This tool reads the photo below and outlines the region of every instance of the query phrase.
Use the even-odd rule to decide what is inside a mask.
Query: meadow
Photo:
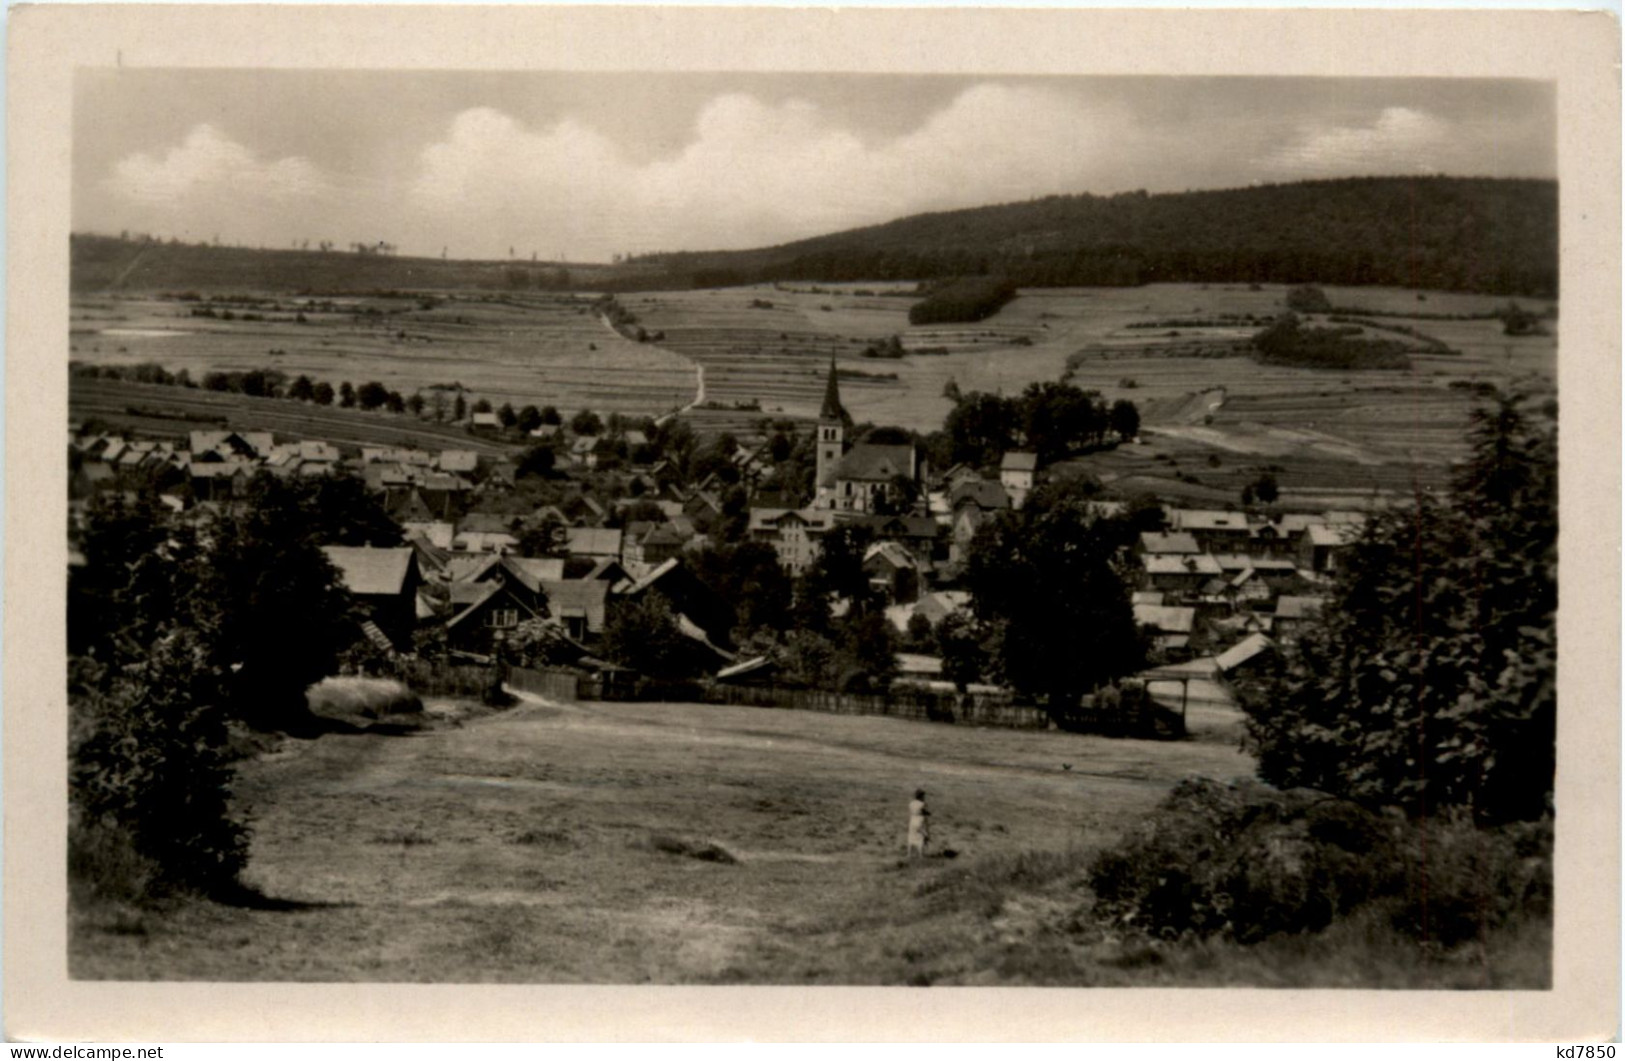
[[[1450,462],[1460,458],[1473,385],[1521,380],[1550,391],[1555,385],[1555,335],[1507,336],[1492,314],[1506,298],[1385,288],[1325,288],[1339,315],[1367,315],[1363,333],[1406,343],[1411,364],[1400,370],[1326,370],[1256,363],[1242,349],[1264,320],[1284,311],[1288,288],[1278,285],[1161,284],[1134,288],[1027,289],[994,316],[970,325],[909,325],[914,285],[794,284],[622,294],[617,301],[655,339],[639,344],[610,329],[587,296],[536,293],[400,295],[341,299],[254,296],[234,305],[234,320],[194,315],[200,304],[150,296],[76,294],[72,306],[70,357],[94,363],[156,362],[200,376],[206,371],[270,368],[332,382],[376,380],[404,394],[454,382],[491,401],[654,416],[681,409],[699,431],[754,435],[764,419],[815,417],[832,359],[840,372],[842,400],[855,420],[927,431],[940,427],[951,405],[946,388],[1015,394],[1034,381],[1065,379],[1108,398],[1134,401],[1142,414],[1141,444],[1088,458],[1080,465],[1125,493],[1156,493],[1193,502],[1229,503],[1267,470],[1294,504],[1351,507],[1446,482]],[[895,336],[904,357],[865,356],[866,350]],[[1519,305],[1542,314],[1554,304],[1526,298]]]
[[[1087,863],[1189,775],[1225,781],[1252,776],[1253,762],[1236,749],[1236,716],[1204,712],[1191,740],[1173,743],[957,727],[892,719],[688,704],[555,704],[532,699],[495,715],[445,700],[426,705],[439,725],[413,736],[335,735],[290,743],[242,765],[238,795],[255,828],[248,880],[261,897],[248,908],[196,901],[143,910],[76,905],[70,932],[70,975],[88,979],[727,984],[1186,984],[1482,986],[1499,964],[1422,953],[1392,940],[1342,942],[1335,962],[1312,940],[1160,950],[1131,942],[1090,922]],[[904,858],[906,804],[915,787],[926,788],[933,813],[933,858]]]

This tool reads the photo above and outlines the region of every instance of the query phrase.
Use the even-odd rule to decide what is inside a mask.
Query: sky
[[[84,69],[77,74],[74,103],[73,228],[82,232],[131,232],[263,247],[389,242],[408,254],[594,262],[620,254],[765,246],[930,211],[1077,193],[1166,192],[1340,176],[1429,174],[1556,178],[1555,88],[1541,82],[1455,79],[988,77],[899,75],[510,73]]]

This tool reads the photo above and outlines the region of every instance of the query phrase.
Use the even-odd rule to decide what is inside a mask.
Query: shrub
[[[329,716],[370,719],[421,713],[423,706],[420,699],[403,683],[394,679],[351,676],[327,678],[309,688],[306,694],[310,709],[315,713]]]

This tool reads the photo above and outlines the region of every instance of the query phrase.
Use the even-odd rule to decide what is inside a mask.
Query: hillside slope
[[[611,266],[500,261],[486,262],[149,243],[78,234],[71,240],[73,290],[259,290],[332,293],[382,290],[531,288],[625,290],[727,286],[768,281],[883,281],[995,273],[1025,287],[1132,285],[1156,282],[1251,282],[1383,285],[1555,298],[1558,286],[1557,184],[1551,181],[1424,177],[1346,179],[1171,194],[1074,195],[910,217],[770,248],[654,255]]]

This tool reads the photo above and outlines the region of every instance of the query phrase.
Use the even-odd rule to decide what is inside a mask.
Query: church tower
[[[840,402],[836,365],[832,356],[826,388],[817,427],[816,470],[816,486],[821,496],[833,485],[833,474],[843,455],[844,449],[843,435],[847,415]]]

